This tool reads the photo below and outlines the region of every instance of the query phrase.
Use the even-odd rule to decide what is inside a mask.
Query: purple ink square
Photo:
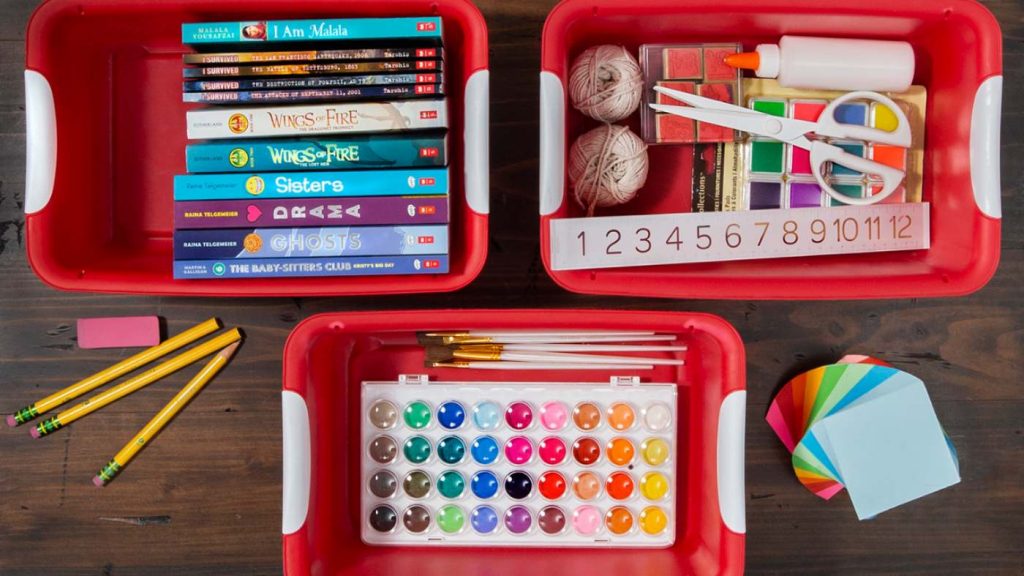
[[[781,208],[781,184],[776,182],[750,182],[749,197],[750,201],[749,205],[751,210],[774,209]]]
[[[798,208],[821,207],[822,203],[822,191],[818,184],[814,183],[790,183],[789,208]]]

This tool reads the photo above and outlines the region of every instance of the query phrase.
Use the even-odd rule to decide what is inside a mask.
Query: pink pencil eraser
[[[32,427],[29,431],[30,436],[38,440],[41,436],[39,431],[37,427]]]
[[[85,349],[140,347],[147,347],[159,344],[160,338],[159,318],[155,316],[137,316],[129,317],[86,318],[77,320],[77,334],[79,347]]]
[[[104,487],[105,484],[101,477],[97,475],[92,480],[93,484],[97,487]]]
[[[6,422],[8,426],[12,428],[17,426],[17,421],[14,415],[13,414],[11,415],[7,415],[6,418]]]

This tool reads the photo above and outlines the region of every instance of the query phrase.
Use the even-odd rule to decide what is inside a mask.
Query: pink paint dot
[[[538,449],[540,458],[548,465],[555,465],[560,463],[565,459],[567,451],[565,443],[559,438],[551,436],[544,439],[540,442]]]
[[[533,420],[533,411],[529,404],[522,402],[515,402],[510,404],[505,413],[505,418],[508,425],[515,430],[522,430],[528,428],[531,424]]]
[[[589,505],[585,505],[576,509],[573,514],[572,521],[574,530],[581,535],[588,536],[596,534],[600,528],[602,519],[600,512],[596,507]]]
[[[563,402],[553,401],[544,404],[540,410],[540,421],[543,427],[548,430],[555,431],[560,430],[566,426],[569,418],[569,412],[568,408]]]
[[[524,464],[531,459],[533,452],[533,446],[529,439],[522,436],[517,436],[509,439],[505,445],[505,455],[509,462],[518,465]]]

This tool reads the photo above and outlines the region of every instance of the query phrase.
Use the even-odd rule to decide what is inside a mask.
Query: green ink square
[[[860,184],[836,184],[832,183],[832,188],[844,196],[855,198],[860,198],[864,197],[864,186]],[[842,203],[830,197],[830,206],[834,207],[839,206],[846,206],[847,204]]]
[[[751,143],[751,172],[758,173],[778,174],[782,173],[783,169],[784,146],[782,142],[766,140],[762,141],[756,140]]]
[[[753,110],[774,116],[782,117],[786,116],[786,101],[766,100],[753,100]]]

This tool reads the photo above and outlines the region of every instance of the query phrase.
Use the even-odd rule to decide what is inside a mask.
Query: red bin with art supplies
[[[307,319],[292,332],[285,346],[282,403],[284,489],[283,528],[284,574],[448,574],[512,576],[526,570],[542,573],[565,571],[600,576],[641,572],[653,575],[698,574],[739,574],[743,572],[745,529],[743,465],[746,394],[743,345],[734,329],[718,317],[692,313],[566,310],[445,310],[322,314]]]
[[[136,4],[112,0],[47,0],[33,14],[26,33],[26,104],[28,163],[25,198],[27,259],[38,276],[52,287],[74,291],[197,296],[317,296],[444,292],[460,289],[477,277],[486,258],[488,221],[488,40],[484,18],[470,0],[401,0],[393,2],[309,0],[204,1],[160,0]],[[198,197],[178,196],[194,188]]]
[[[914,0],[886,6],[848,0],[823,4],[807,0],[701,2],[658,0],[633,2],[563,0],[549,14],[543,32],[541,78],[540,227],[542,259],[550,275],[561,287],[580,293],[677,298],[748,299],[861,299],[958,296],[978,290],[993,276],[999,260],[1001,217],[999,143],[1002,85],[1001,32],[993,15],[975,0]]]

